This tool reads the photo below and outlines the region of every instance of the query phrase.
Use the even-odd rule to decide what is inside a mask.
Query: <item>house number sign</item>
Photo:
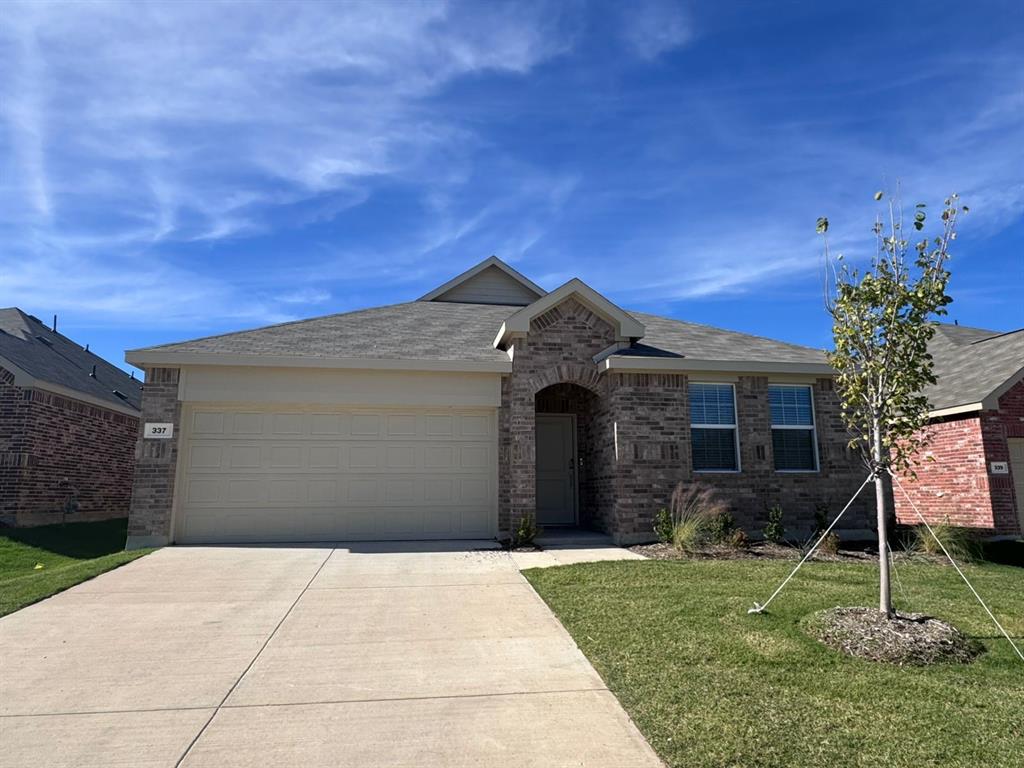
[[[173,437],[173,423],[144,423],[144,439],[169,439]]]
[[[992,474],[1009,474],[1009,467],[1008,462],[996,461],[990,462],[990,470]]]

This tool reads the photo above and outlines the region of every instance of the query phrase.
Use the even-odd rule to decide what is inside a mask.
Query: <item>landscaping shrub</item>
[[[736,529],[735,521],[731,513],[727,511],[720,511],[709,518],[707,529],[708,540],[713,543],[720,544],[727,543],[733,533]]]
[[[740,528],[734,528],[725,539],[723,543],[730,547],[737,549],[746,549],[749,543],[748,538],[744,530]]]
[[[838,554],[840,547],[840,538],[836,533],[832,532],[825,536],[817,550],[826,554],[834,555]]]
[[[527,513],[520,518],[517,526],[512,535],[511,542],[511,547],[516,548],[533,546],[535,538],[540,535],[541,529],[537,526],[535,516],[531,513]]]
[[[763,530],[764,539],[772,543],[778,544],[784,542],[785,528],[782,522],[783,512],[781,505],[776,504],[768,508],[768,521]]]
[[[831,504],[827,501],[816,503],[814,514],[814,537],[820,536],[827,528],[829,524],[829,520],[831,509]]]
[[[943,523],[931,525],[932,530],[945,547],[948,552],[955,560],[971,562],[980,559],[982,550],[979,542],[971,530],[960,526],[952,525],[946,517]],[[940,546],[936,540],[924,525],[914,526],[910,550],[916,553],[945,557]]]
[[[653,529],[659,541],[665,543],[670,542],[673,537],[673,524],[671,514],[667,508],[663,508],[658,510],[655,516]]]
[[[700,483],[685,484],[681,482],[676,487],[672,495],[669,508],[672,524],[672,544],[678,549],[688,551],[694,550],[708,541],[711,521],[723,514],[728,514],[728,508],[711,487]]]

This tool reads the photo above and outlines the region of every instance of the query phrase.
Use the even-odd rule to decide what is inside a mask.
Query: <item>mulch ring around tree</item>
[[[876,609],[860,607],[837,607],[814,613],[804,621],[804,630],[829,647],[855,657],[902,666],[921,666],[944,662],[969,663],[982,653],[983,647],[946,622],[921,614],[899,614],[889,619]]]

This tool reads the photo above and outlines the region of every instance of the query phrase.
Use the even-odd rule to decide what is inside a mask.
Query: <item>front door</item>
[[[1009,452],[1010,466],[1014,484],[1019,525],[1024,532],[1024,438],[1011,438],[1007,440]]]
[[[537,523],[542,526],[572,525],[576,524],[576,485],[575,420],[572,415],[560,414],[536,414],[536,509]]]

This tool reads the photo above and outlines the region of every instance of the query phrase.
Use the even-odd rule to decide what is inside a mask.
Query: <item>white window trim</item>
[[[772,459],[774,473],[780,474],[811,474],[820,473],[820,465],[817,434],[817,420],[815,406],[814,390],[812,385],[806,384],[774,383],[769,382],[769,388],[776,388],[805,389],[809,391],[812,422],[811,426],[803,425],[779,425],[771,424],[771,430],[810,430],[812,434],[812,446],[814,465],[814,469],[776,469],[774,465],[774,443]]]
[[[716,424],[703,424],[691,423],[691,471],[695,474],[740,474],[742,469],[738,424],[738,413],[735,384],[730,382],[714,381],[691,381],[690,385],[704,385],[727,386],[732,390],[734,421],[732,425]],[[736,469],[710,469],[698,470],[693,468],[692,447],[692,429],[732,429],[734,437],[734,447],[736,462]],[[686,406],[691,407],[688,401]]]

